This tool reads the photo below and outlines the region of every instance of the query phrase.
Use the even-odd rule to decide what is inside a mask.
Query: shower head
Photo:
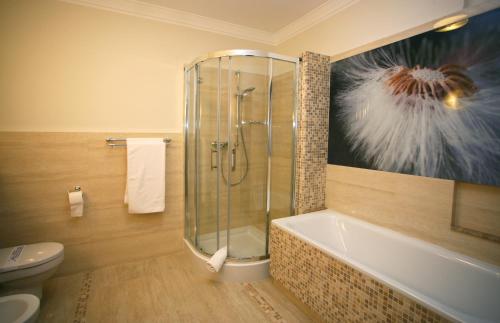
[[[238,95],[239,96],[244,97],[250,94],[251,92],[255,90],[255,87],[251,87],[249,88],[248,88],[244,90],[239,92]]]

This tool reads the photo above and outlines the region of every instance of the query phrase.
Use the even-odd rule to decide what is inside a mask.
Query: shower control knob
[[[227,148],[228,144],[228,142],[213,141],[212,143],[211,141],[211,149],[214,150],[222,149]]]

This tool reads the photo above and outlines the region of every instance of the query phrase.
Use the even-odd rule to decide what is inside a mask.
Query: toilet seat
[[[40,302],[36,296],[28,294],[17,294],[13,295],[0,297],[0,322],[19,323],[28,323],[35,322],[38,315]]]
[[[48,272],[53,269],[58,267],[64,259],[64,255],[62,253],[60,256],[49,261],[36,266],[23,268],[6,272],[0,272],[0,284],[11,281],[42,274]]]
[[[32,294],[41,299],[43,295],[43,286],[44,282],[54,275],[64,258],[64,247],[61,243],[47,242],[34,244],[0,249],[0,296],[19,293]]]
[[[42,243],[31,244],[7,248],[0,249],[0,275],[13,271],[35,267],[45,264],[62,257],[64,252],[64,247],[62,244],[54,242],[44,242]]]

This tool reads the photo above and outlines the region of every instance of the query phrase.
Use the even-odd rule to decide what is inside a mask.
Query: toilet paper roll
[[[68,195],[70,207],[70,213],[71,217],[79,217],[83,216],[83,205],[84,207],[83,198],[83,192],[81,191],[76,191],[74,192],[68,192]]]

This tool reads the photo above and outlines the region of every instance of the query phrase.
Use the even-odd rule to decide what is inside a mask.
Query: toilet
[[[32,294],[42,299],[43,283],[54,274],[64,258],[64,245],[54,242],[43,242],[41,243],[30,244],[0,249],[0,296],[23,293],[26,294]]]
[[[30,294],[16,294],[12,295],[0,297],[0,323],[35,323],[38,316],[40,303],[39,299],[35,296]]]

